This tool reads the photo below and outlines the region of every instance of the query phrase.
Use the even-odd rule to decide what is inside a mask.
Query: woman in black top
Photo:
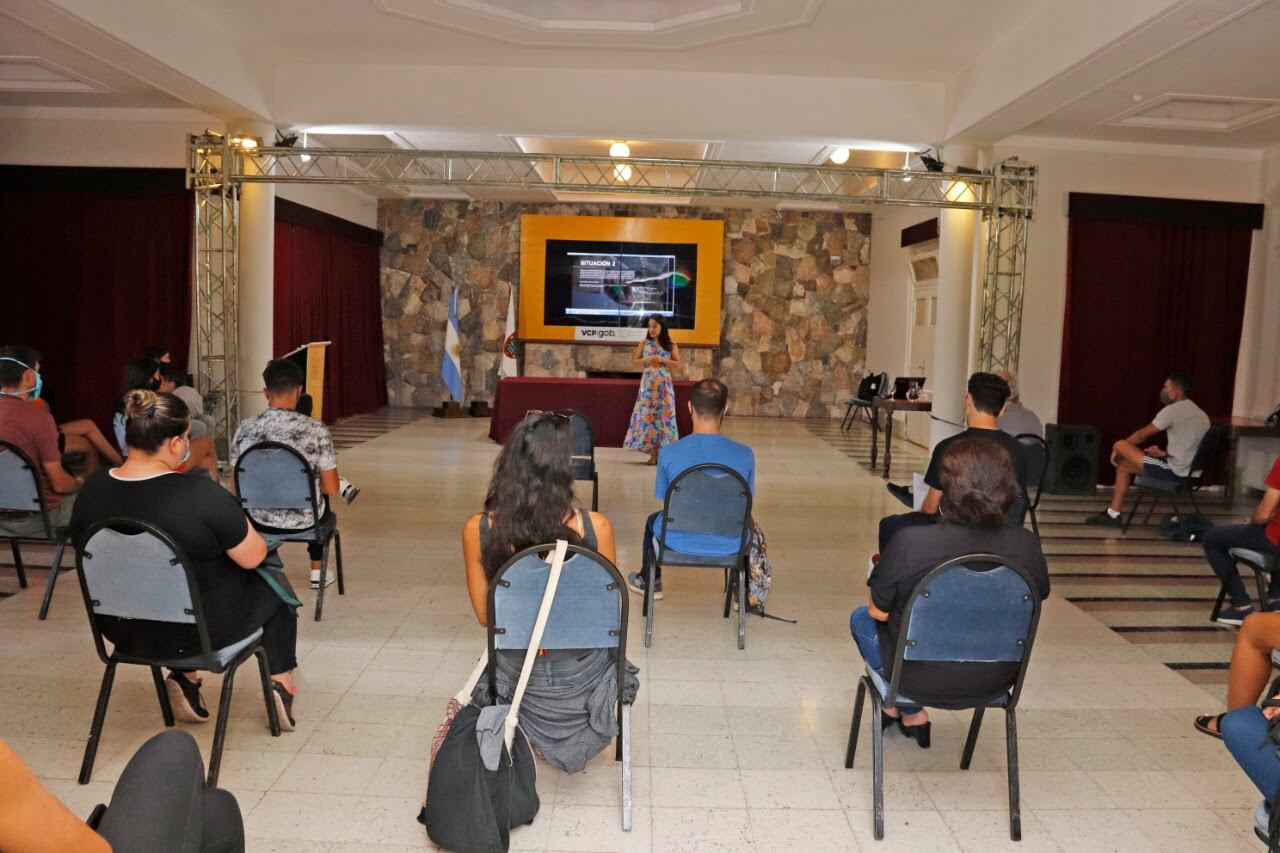
[[[79,548],[83,546],[82,536],[93,523],[111,517],[123,517],[151,523],[170,535],[188,559],[196,577],[212,647],[219,648],[238,642],[259,628],[263,630],[262,644],[267,654],[281,728],[290,731],[295,727],[291,711],[295,691],[292,672],[296,665],[296,615],[254,570],[268,553],[265,542],[250,525],[237,499],[221,486],[205,478],[178,475],[190,453],[188,407],[176,396],[139,388],[124,397],[124,434],[130,452],[121,467],[97,472],[83,487],[71,519],[70,533]],[[195,626],[98,616],[101,633],[119,647],[144,656],[183,657],[201,653]],[[166,683],[176,716],[192,723],[208,719],[195,672],[171,672]]]
[[[463,527],[462,538],[468,592],[479,625],[489,625],[488,592],[493,576],[512,555],[524,548],[561,539],[596,551],[611,561],[616,559],[612,524],[600,513],[575,510],[571,461],[572,441],[568,418],[553,412],[540,412],[527,416],[511,433],[495,463],[483,513],[472,516]],[[617,659],[606,649],[586,650],[543,650],[536,659],[520,711],[521,726],[547,762],[569,772],[578,772],[616,736]],[[498,652],[497,685],[501,701],[509,703],[523,663],[524,652]],[[484,678],[476,687],[475,700],[484,706],[492,701]],[[627,696],[633,697],[639,685],[628,663]]]
[[[996,554],[1029,575],[1043,600],[1050,592],[1048,571],[1038,540],[1030,530],[1008,524],[1007,515],[1019,489],[1008,452],[989,440],[966,438],[951,443],[938,465],[941,484],[941,523],[903,529],[892,538],[868,579],[870,598],[868,606],[857,608],[851,615],[850,628],[864,661],[889,682],[904,610],[917,584],[933,569],[947,561],[974,553]],[[946,708],[948,699],[996,692],[1016,674],[1017,665],[1001,663],[935,664],[915,661],[899,683],[902,694]],[[920,705],[900,704],[883,712],[882,728],[896,723],[926,749],[930,742],[930,725],[926,711]],[[968,568],[979,570],[995,567],[975,563]]]

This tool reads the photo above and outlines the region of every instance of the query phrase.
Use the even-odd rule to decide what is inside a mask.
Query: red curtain
[[[380,233],[281,199],[277,199],[275,234],[274,350],[277,357],[311,341],[333,341],[327,353],[323,418],[327,421],[374,410],[387,404],[383,347],[379,271]]]
[[[1098,208],[1080,211],[1074,209],[1069,221],[1068,286],[1060,380],[1059,423],[1093,424],[1100,430],[1104,455],[1114,441],[1149,423],[1160,406],[1157,393],[1170,370],[1186,370],[1196,384],[1192,397],[1210,416],[1230,416],[1248,275],[1252,222],[1230,222],[1231,217],[1160,215],[1156,219],[1145,209],[1134,216]],[[1115,476],[1110,466],[1103,465],[1100,474],[1109,483]],[[1162,200],[1142,199],[1147,208]],[[1255,208],[1259,205],[1230,205],[1234,208]],[[1169,199],[1169,205],[1188,204]]]
[[[0,344],[28,344],[42,353],[44,378],[54,415],[59,422],[88,417],[104,428],[108,426],[124,363],[152,342],[168,347],[177,366],[185,366],[190,332],[193,194],[184,188],[182,170],[61,168],[0,166],[0,255],[4,268],[0,314]]]

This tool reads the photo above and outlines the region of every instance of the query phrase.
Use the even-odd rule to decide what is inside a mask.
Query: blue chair
[[[1251,570],[1255,579],[1259,602],[1265,606],[1267,599],[1267,576],[1274,574],[1280,567],[1280,559],[1274,555],[1266,555],[1259,552],[1241,548],[1229,548],[1228,555],[1234,560],[1236,568],[1243,566]],[[1210,621],[1216,621],[1225,602],[1229,584],[1225,581],[1221,586],[1214,606],[1211,612]]]
[[[708,463],[694,466],[680,473],[668,486],[660,519],[661,529],[655,535],[656,566],[665,567],[688,567],[722,569],[725,573],[725,595],[723,617],[728,618],[736,580],[739,605],[738,632],[738,649],[745,649],[747,554],[750,540],[752,495],[746,480],[736,471],[724,465]],[[672,529],[681,532],[693,532],[730,537],[738,541],[737,549],[723,555],[703,556],[679,552],[668,545],[667,536]],[[647,585],[644,602],[645,630],[645,647],[651,646],[654,614],[653,583]]]
[[[1142,523],[1147,524],[1162,499],[1167,499],[1172,507],[1174,516],[1181,515],[1177,497],[1184,495],[1188,497],[1197,513],[1201,512],[1195,494],[1201,487],[1205,473],[1215,466],[1222,446],[1225,433],[1221,426],[1214,425],[1210,427],[1203,437],[1193,458],[1188,476],[1177,481],[1158,479],[1140,475],[1134,478],[1135,496],[1131,510],[1121,531],[1127,531],[1146,496],[1150,494],[1153,500]]]
[[[573,449],[571,459],[574,481],[590,481],[592,485],[592,496],[591,511],[598,511],[598,475],[594,455],[594,433],[592,423],[582,412],[567,408],[558,408],[554,412],[569,418],[573,439]]]
[[[623,576],[608,559],[585,547],[570,544],[540,646],[545,649],[615,649],[617,668],[617,717],[619,725],[615,757],[622,765],[623,830],[630,831],[632,824],[630,729],[630,704],[625,701],[627,628],[629,615],[629,602]],[[549,576],[549,564],[542,556],[555,551],[555,543],[527,548],[513,555],[496,573],[489,588],[488,669],[491,696],[497,696],[496,665],[497,650],[526,651]]]
[[[846,413],[842,419],[841,426],[842,431],[847,431],[857,419],[858,414],[862,414],[869,423],[872,417],[872,407],[875,397],[882,394],[888,383],[887,373],[869,374],[862,379],[855,397],[848,399]]]
[[[864,699],[869,692],[874,712],[872,727],[874,838],[883,839],[883,733],[879,722],[881,709],[888,704],[929,704],[902,694],[899,690],[903,672],[921,661],[936,664],[1017,663],[1016,675],[993,694],[946,700],[948,709],[973,708],[974,714],[959,766],[968,770],[986,708],[1004,708],[1006,721],[1011,840],[1021,839],[1015,710],[1025,675],[1040,615],[1040,597],[1031,578],[1001,557],[989,554],[974,554],[948,561],[931,570],[915,588],[905,608],[889,683],[869,667],[859,681],[844,767],[853,768]],[[970,569],[972,565],[995,566],[985,571]]]
[[[1027,509],[1031,519],[1033,531],[1038,539],[1040,535],[1036,513],[1043,490],[1044,482],[1048,467],[1049,451],[1047,442],[1039,435],[1032,433],[1025,433],[1015,436],[1016,440],[1023,445],[1023,451],[1027,469],[1025,488],[1028,502]]]
[[[313,521],[309,527],[297,531],[283,532],[272,530],[264,533],[272,540],[307,542],[321,545],[323,550],[314,616],[315,621],[321,621],[326,584],[330,541],[334,547],[338,593],[345,596],[341,542],[336,516],[331,507],[323,520],[320,514],[315,472],[305,458],[292,447],[278,442],[261,442],[248,447],[237,460],[233,473],[235,490],[255,529],[261,528],[247,511],[258,509],[310,511]]]
[[[0,513],[38,513],[43,521],[44,536],[8,536],[0,529],[0,538],[9,541],[20,588],[28,588],[28,583],[20,548],[21,541],[36,542],[55,545],[55,551],[39,613],[39,620],[46,620],[58,574],[62,569],[61,564],[67,540],[66,527],[55,528],[51,525],[40,485],[36,466],[17,446],[0,440]],[[4,527],[0,516],[0,528]]]
[[[117,517],[94,522],[76,544],[76,569],[97,653],[106,666],[79,777],[80,784],[89,783],[118,663],[150,667],[166,728],[175,724],[160,668],[204,671],[224,675],[208,771],[208,786],[216,787],[228,719],[235,674],[240,665],[252,657],[257,657],[271,734],[278,737],[280,732],[265,650],[261,646],[262,628],[230,645],[216,649],[212,647],[195,574],[179,546],[162,529],[140,520]],[[155,658],[137,654],[116,644],[108,655],[97,616],[191,625],[199,636],[200,654],[182,658]]]

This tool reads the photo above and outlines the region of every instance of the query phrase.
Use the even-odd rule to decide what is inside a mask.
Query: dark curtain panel
[[[309,341],[332,341],[326,360],[324,415],[326,421],[374,410],[387,403],[383,350],[379,266],[380,234],[278,198],[275,240],[274,348],[277,357]]]
[[[1058,419],[1061,423],[1092,424],[1100,429],[1104,457],[1113,442],[1149,423],[1160,407],[1158,392],[1169,370],[1190,371],[1196,386],[1192,398],[1211,416],[1230,416],[1246,292],[1252,230],[1249,224],[1225,226],[1168,215],[1160,219],[1072,215],[1069,221],[1068,281]],[[1107,483],[1114,480],[1113,470],[1105,463],[1100,472]]]
[[[184,189],[182,170],[57,168],[0,166],[0,261],[3,265],[4,308],[0,312],[0,343],[23,343],[42,352],[44,378],[53,413],[57,421],[91,418],[107,431],[124,363],[152,342],[169,347],[175,364],[185,366],[190,333],[193,194]]]

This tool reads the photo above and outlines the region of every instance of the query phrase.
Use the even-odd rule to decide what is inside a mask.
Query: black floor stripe
[[[1109,625],[1110,630],[1119,633],[1167,633],[1180,632],[1203,633],[1213,632],[1222,634],[1226,636],[1233,636],[1229,628],[1225,626],[1210,625],[1188,626],[1117,626]]]
[[[1186,579],[1200,581],[1208,581],[1212,580],[1214,585],[1218,585],[1216,579],[1206,577],[1201,574],[1161,573],[1130,573],[1118,572],[1114,573],[1098,572],[1051,572],[1053,578],[1106,578],[1161,579]]]
[[[1135,604],[1162,603],[1194,603],[1208,601],[1203,597],[1157,597],[1109,596],[1069,596],[1065,599],[1074,604],[1093,603],[1130,602]]]
[[[1165,665],[1171,669],[1176,670],[1228,670],[1230,666],[1229,662],[1189,662],[1185,663],[1166,663]]]

